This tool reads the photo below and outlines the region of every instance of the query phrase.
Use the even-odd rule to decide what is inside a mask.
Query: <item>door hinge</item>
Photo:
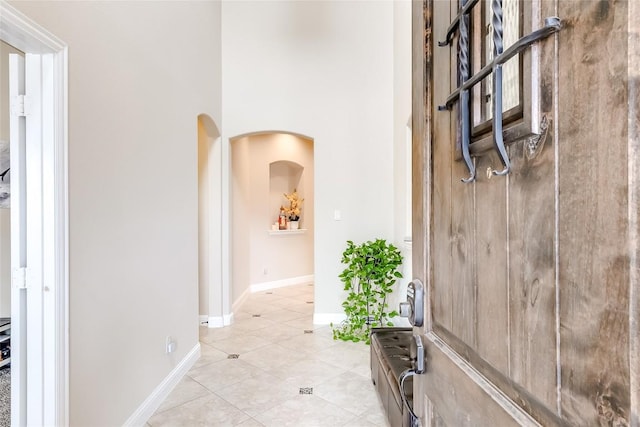
[[[16,116],[23,117],[29,115],[31,112],[31,98],[26,95],[17,95],[11,99],[11,105],[10,112],[11,110],[11,115]]]
[[[24,267],[13,269],[12,274],[12,284],[15,289],[27,289],[26,274],[26,268]]]

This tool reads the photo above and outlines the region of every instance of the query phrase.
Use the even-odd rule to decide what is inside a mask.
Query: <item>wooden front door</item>
[[[481,124],[492,94],[488,80],[471,91],[471,158],[476,180],[465,183],[470,174],[460,144],[460,111],[456,102],[448,109],[440,108],[459,84],[457,29],[450,44],[439,47],[465,1],[430,0],[413,2],[413,171],[414,212],[414,276],[427,284],[427,322],[415,332],[423,334],[427,355],[427,372],[415,381],[414,403],[424,425],[451,426],[568,425],[638,425],[639,379],[640,372],[638,315],[638,160],[632,154],[639,144],[637,129],[629,124],[638,122],[638,97],[631,94],[633,66],[639,47],[630,45],[633,2],[575,1],[570,0],[510,2],[519,20],[520,37],[542,26],[545,17],[556,15],[562,18],[563,28],[525,51],[517,58],[519,73],[514,107],[504,113],[504,136],[511,169],[504,177],[492,172],[504,170],[504,163],[491,141],[491,126]],[[472,73],[492,58],[485,53],[491,29],[489,2],[480,0],[470,20],[477,32],[471,34]]]

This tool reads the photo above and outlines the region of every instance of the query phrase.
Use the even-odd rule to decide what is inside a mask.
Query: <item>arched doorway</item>
[[[230,201],[232,262],[231,267],[232,279],[230,294],[234,313],[248,293],[284,286],[314,282],[314,179],[313,138],[288,132],[270,131],[241,135],[230,139],[231,163],[231,197]],[[287,207],[288,203],[283,194],[295,191],[303,201],[299,230],[281,230],[276,226],[281,206]]]
[[[222,174],[221,170],[222,160],[220,137],[220,133],[214,121],[207,115],[198,115],[197,125],[198,129],[198,180],[199,202],[198,217],[199,239],[198,243],[199,249],[199,312],[200,324],[206,324],[210,327],[221,327],[230,323],[223,314],[222,255]]]

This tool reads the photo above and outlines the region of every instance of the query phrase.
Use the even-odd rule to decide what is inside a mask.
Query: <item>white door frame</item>
[[[42,225],[42,253],[41,262],[43,299],[42,310],[43,325],[41,343],[35,347],[42,350],[41,390],[27,389],[27,402],[38,402],[43,407],[33,408],[43,415],[43,425],[67,426],[69,422],[68,307],[68,251],[67,120],[68,115],[67,100],[67,45],[4,1],[0,0],[0,39],[25,53],[40,56],[43,64],[41,68],[42,96],[36,101],[42,112],[42,171],[37,171],[42,177],[41,210],[37,213]],[[27,423],[20,414],[15,414],[17,418],[12,419],[12,425],[21,426]],[[30,393],[39,394],[40,398],[30,399]],[[12,406],[20,402],[12,402]],[[18,384],[20,388],[26,385]]]

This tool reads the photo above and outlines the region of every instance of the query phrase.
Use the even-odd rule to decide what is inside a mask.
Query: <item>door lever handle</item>
[[[414,335],[413,337],[415,341],[416,345],[416,359],[415,374],[421,374],[425,372],[425,362],[424,358],[425,354],[424,347],[420,335]]]

